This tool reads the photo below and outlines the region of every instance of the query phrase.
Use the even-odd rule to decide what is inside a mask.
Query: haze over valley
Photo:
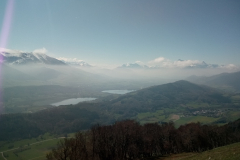
[[[143,0],[131,1],[124,0],[118,1],[97,0],[91,1],[25,0],[21,1],[13,0],[0,0],[0,148],[0,160],[63,160],[136,160],[154,159],[159,160],[178,157],[189,159],[196,156],[200,159],[219,159],[229,157],[236,160],[240,155],[239,149],[240,137],[240,32],[240,3],[236,0],[171,1],[157,0],[147,1]],[[212,152],[221,150],[228,153],[216,155]]]

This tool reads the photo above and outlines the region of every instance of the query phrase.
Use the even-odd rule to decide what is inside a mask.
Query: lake
[[[73,99],[68,99],[58,102],[52,104],[50,104],[54,106],[67,105],[74,104],[72,105],[77,104],[81,102],[97,100],[95,99],[97,98],[71,98]]]
[[[114,94],[124,94],[129,93],[134,91],[136,90],[104,90],[106,91],[102,91],[102,92]]]

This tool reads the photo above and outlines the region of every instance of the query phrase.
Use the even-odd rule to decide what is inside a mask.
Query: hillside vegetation
[[[64,159],[75,160],[114,160],[112,159],[121,160],[132,160],[154,158],[176,154],[190,152],[201,152],[240,141],[240,119],[236,121],[223,126],[207,125],[202,125],[199,123],[192,123],[181,126],[178,129],[174,128],[174,123],[156,124],[158,123],[141,125],[133,120],[128,120],[117,122],[113,125],[101,126],[97,125],[92,127],[90,131],[77,133],[74,138],[65,139],[59,143],[57,147],[53,149],[51,153],[47,154],[47,160],[60,160]]]

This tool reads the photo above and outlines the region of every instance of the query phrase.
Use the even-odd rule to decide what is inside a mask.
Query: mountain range
[[[164,78],[169,79],[179,80],[185,76],[184,73],[192,70],[187,68],[216,68],[220,66],[218,65],[209,64],[203,61],[202,63],[196,63],[193,65],[185,65],[186,70],[179,70],[182,74],[177,73],[179,72],[169,72],[172,70],[164,70],[158,71],[162,66],[151,66],[145,65],[141,63],[131,63],[125,64],[116,68],[112,70],[108,69],[99,69],[83,61],[75,59],[70,59],[58,58],[51,57],[43,53],[33,52],[26,52],[20,51],[6,50],[0,52],[0,59],[3,63],[2,68],[2,78],[5,86],[18,85],[25,85],[29,84],[33,85],[37,84],[38,85],[42,84],[45,85],[49,84],[64,85],[68,84],[69,85],[90,84],[92,81],[94,84],[100,80],[103,81],[111,77],[117,79],[142,79],[142,80],[146,79],[150,80],[155,78],[160,80]],[[207,85],[212,87],[235,91],[240,91],[240,72],[233,73],[224,73],[217,75],[208,77],[204,76],[192,76],[186,79],[187,80],[194,83]],[[175,63],[181,63],[185,61],[180,59]],[[176,76],[182,75],[181,78],[174,78],[174,74]],[[166,77],[171,75],[173,78]]]
[[[224,67],[217,64],[209,64],[203,61],[200,63],[201,62],[195,63],[197,62],[193,63],[190,63],[186,65],[181,66],[181,65],[179,66],[176,64],[181,63],[185,63],[183,62],[185,61],[180,59],[176,61],[172,64],[168,64],[170,65],[164,66],[160,64],[150,65],[140,64],[136,62],[137,63],[130,63],[124,64],[116,68],[123,68],[127,69],[125,68],[132,69],[159,69],[169,67],[179,67],[189,69],[192,68],[196,69],[199,68],[213,68]]]
[[[61,61],[42,53],[38,53],[30,52],[29,53],[23,52],[17,51],[19,52],[12,53],[4,51],[0,53],[0,55],[2,58],[4,63],[16,65],[31,64],[40,64],[57,65],[65,65],[65,63]]]
[[[47,54],[36,51],[31,52],[27,52],[12,50],[6,49],[0,51],[0,58],[3,63],[8,64],[15,65],[36,64],[58,65],[68,65],[80,67],[85,68],[89,68],[93,67],[92,65],[84,61],[73,58],[67,59],[69,58],[56,58],[48,56]],[[154,69],[171,68],[177,67],[184,68],[191,68],[195,69],[200,68],[222,68],[226,67],[225,65],[211,64],[207,63],[204,61],[201,62],[197,61],[187,61],[179,59],[179,60],[172,62],[168,62],[168,64],[162,65],[161,63],[157,64],[145,64],[141,62],[129,63],[119,66],[115,69]]]
[[[72,60],[68,61],[60,58],[56,58],[59,60],[65,63],[66,64],[73,66],[80,67],[93,67],[93,66],[83,61],[75,60],[77,61]]]
[[[138,69],[146,69],[151,68],[149,66],[145,65],[141,65],[137,63],[128,63],[126,64],[121,65],[123,66],[116,67],[119,68],[125,68]]]

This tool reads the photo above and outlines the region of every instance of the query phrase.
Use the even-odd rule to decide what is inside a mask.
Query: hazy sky
[[[240,0],[125,0],[30,0],[0,0],[0,27],[2,27],[1,38],[6,40],[5,48],[27,51],[31,51],[41,48],[46,48],[49,55],[56,57],[77,58],[85,61],[91,64],[99,64],[120,65],[124,63],[139,61],[148,62],[160,57],[174,61],[179,59],[204,61],[214,64],[233,64],[240,65]],[[12,19],[8,23],[9,34],[7,38],[3,36],[3,22],[7,23],[5,17],[9,17],[5,13],[10,14],[11,11],[6,11],[7,4],[12,5]]]

